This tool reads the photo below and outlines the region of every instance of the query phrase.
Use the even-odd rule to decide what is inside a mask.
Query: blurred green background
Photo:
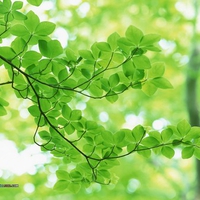
[[[105,100],[90,100],[86,98],[77,97],[73,103],[77,108],[82,110],[85,116],[98,122],[113,131],[123,127],[131,128],[140,123],[146,126],[151,126],[158,130],[169,124],[176,124],[183,119],[188,119],[186,104],[185,82],[187,74],[187,65],[189,61],[191,48],[194,44],[198,43],[200,27],[198,23],[199,16],[194,13],[197,6],[192,0],[121,0],[48,0],[43,2],[39,8],[30,6],[24,1],[24,12],[31,10],[38,14],[41,20],[50,20],[58,26],[52,37],[58,39],[64,47],[69,47],[75,51],[82,49],[87,49],[96,41],[105,41],[111,33],[117,32],[122,36],[129,25],[133,25],[142,30],[145,34],[150,33],[160,34],[162,38],[159,44],[163,52],[148,54],[152,61],[163,61],[166,65],[166,76],[175,88],[171,90],[160,90],[152,97],[148,97],[140,91],[132,90],[125,92],[116,103],[112,104]],[[44,153],[33,143],[34,123],[33,118],[29,115],[27,109],[28,101],[17,99],[9,86],[2,87],[2,93],[10,103],[8,114],[0,119],[0,184],[19,184],[19,188],[0,188],[0,200],[43,200],[52,200],[56,199],[63,200],[98,200],[102,199],[107,200],[164,200],[168,199],[179,200],[193,200],[196,192],[196,176],[195,159],[182,160],[178,148],[175,157],[171,160],[155,155],[148,159],[135,154],[120,160],[121,165],[112,170],[119,179],[116,185],[104,186],[93,184],[88,189],[83,189],[77,194],[72,194],[65,192],[60,193],[51,189],[56,181],[55,172],[60,164],[67,169],[73,168],[73,165],[66,166],[57,158],[53,158],[50,154]],[[1,81],[6,80],[6,75],[0,67]]]

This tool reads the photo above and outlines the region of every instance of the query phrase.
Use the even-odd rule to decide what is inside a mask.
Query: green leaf
[[[133,57],[133,59],[132,59],[136,68],[139,69],[150,69],[151,68],[151,64],[149,60],[146,56],[142,55],[140,56]]]
[[[156,131],[151,131],[147,134],[152,137],[153,137],[161,143],[162,139],[161,141],[161,136],[160,132]]]
[[[131,143],[127,145],[127,151],[130,152],[134,151],[136,146],[136,143]]]
[[[57,40],[52,40],[48,42],[44,40],[39,40],[39,49],[42,55],[49,58],[53,58],[58,56],[63,53],[63,49],[59,41]]]
[[[147,50],[151,51],[160,52],[161,50],[161,49],[153,45],[148,45],[150,46],[145,46],[144,49]]]
[[[0,47],[0,55],[5,58],[9,60],[14,58],[16,55],[12,48],[8,47]]]
[[[152,83],[149,81],[145,82],[146,83],[142,86],[142,90],[146,95],[151,96],[157,91],[157,87]]]
[[[152,67],[148,72],[148,76],[151,78],[159,77],[163,76],[165,69],[165,64],[161,62],[157,62],[153,64],[152,63]]]
[[[44,40],[39,40],[39,49],[42,55],[46,57],[50,57],[50,50],[48,48],[48,44],[47,46],[48,43]]]
[[[64,105],[62,108],[62,114],[64,118],[69,119],[70,119],[71,111],[72,111],[70,107],[68,105]]]
[[[145,135],[145,131],[143,127],[144,126],[138,125],[135,127],[134,128],[132,131],[132,134],[135,139],[136,142],[140,142]]]
[[[194,155],[199,161],[200,159],[200,148],[198,147],[194,147]]]
[[[0,97],[0,105],[4,106],[8,106],[10,104],[8,102]]]
[[[194,152],[194,147],[192,146],[187,147],[183,148],[182,153],[182,157],[183,159],[187,159],[193,156]]]
[[[119,46],[123,53],[127,54],[128,56],[130,53],[130,51],[133,45],[134,44],[130,42],[127,38],[122,37],[120,38],[119,38],[117,42]]]
[[[200,138],[200,127],[194,126],[193,128],[192,126],[190,130],[184,138],[185,141],[189,141],[187,140],[191,141],[189,140]]]
[[[57,178],[61,180],[69,180],[70,176],[69,178],[69,173],[67,171],[61,170],[57,170],[56,173]]]
[[[14,19],[19,20],[23,20],[23,21],[27,19],[27,16],[22,13],[18,11],[13,11],[12,14],[14,18]]]
[[[43,112],[48,112],[51,108],[51,104],[49,100],[47,99],[40,99],[40,106]]]
[[[181,136],[184,137],[186,134],[187,136],[187,133],[191,130],[191,126],[190,125],[186,120],[183,120],[177,124],[177,129]]]
[[[10,0],[3,0],[3,6],[7,8],[9,12],[10,7],[11,9],[12,1]]]
[[[10,28],[11,35],[12,33],[13,35],[22,37],[25,36],[30,35],[29,31],[28,30],[24,25],[20,24],[17,24],[13,26]]]
[[[1,105],[0,106],[0,116],[3,116],[7,114],[7,112],[5,108]]]
[[[90,85],[89,89],[92,94],[98,97],[102,96],[103,92],[103,90],[102,90],[100,82],[94,82]]]
[[[164,156],[170,159],[174,156],[175,152],[171,147],[165,146],[163,148],[162,146],[161,152]]]
[[[147,149],[147,147],[140,145],[139,146],[137,149],[137,153],[147,158],[149,158],[151,155],[151,150],[149,149]]]
[[[42,21],[44,22],[39,23],[35,30],[35,34],[42,36],[46,36],[51,34],[55,29],[56,25],[54,23],[46,21]]]
[[[99,169],[98,174],[104,177],[105,178],[109,179],[111,176],[109,171],[107,170],[100,170]]]
[[[81,184],[76,182],[71,182],[68,186],[68,190],[73,193],[78,193],[81,188]]]
[[[94,146],[90,144],[85,144],[83,147],[83,151],[88,154],[90,155],[93,151],[94,150]]]
[[[64,128],[66,133],[69,135],[73,134],[75,130],[74,126],[71,124],[69,124]]]
[[[183,143],[181,142],[183,141],[178,140],[174,139],[176,140],[173,140],[172,144],[173,146],[177,146]]]
[[[119,93],[120,93],[126,90],[127,88],[127,86],[123,84],[119,84],[119,85],[113,88],[113,91]]]
[[[153,83],[156,87],[164,89],[169,89],[173,88],[172,84],[166,79],[163,77],[159,77],[151,79],[151,83]]]
[[[33,11],[29,11],[27,14],[27,20],[24,21],[24,23],[28,30],[32,33],[34,33],[34,32],[36,28],[40,22],[39,18]]]
[[[115,92],[111,91],[112,92],[107,93],[106,98],[109,102],[113,103],[117,101],[118,100],[118,96]]]
[[[58,78],[60,82],[61,82],[67,79],[68,75],[68,73],[67,69],[65,69],[61,70],[58,74]]]
[[[22,38],[18,37],[14,38],[16,39],[11,43],[12,50],[13,49],[16,54],[20,54],[21,53],[27,49],[26,44],[26,43]]]
[[[84,59],[93,61],[94,59],[93,55],[92,55],[91,51],[87,50],[79,50],[79,55],[84,58]]]
[[[35,51],[27,51],[24,55],[22,60],[22,64],[24,68],[25,68],[29,66],[36,63],[37,62],[42,58],[42,55],[39,53]]]
[[[29,113],[33,116],[36,117],[40,116],[40,111],[37,105],[32,105],[34,106],[30,106],[28,109]]]
[[[103,131],[102,134],[101,134],[104,141],[105,142],[111,144],[115,143],[114,142],[114,136],[111,132],[107,131]]]
[[[81,173],[80,172],[76,170],[72,170],[70,173],[70,176],[73,181],[81,181],[83,178]]]
[[[50,58],[53,58],[58,56],[63,53],[63,49],[59,41],[57,40],[52,40],[48,42],[48,47],[50,51],[49,50],[50,54]]]
[[[172,136],[173,134],[172,130],[169,128],[166,129],[161,132],[161,137],[163,141],[164,142],[168,142]]]
[[[70,115],[70,120],[80,120],[82,116],[82,112],[79,110],[73,110]]]
[[[114,32],[116,33],[111,34],[108,38],[107,41],[109,44],[111,49],[113,50],[117,49],[118,46],[117,42],[120,37],[118,33]]]
[[[133,75],[135,71],[135,67],[134,67],[132,62],[130,61],[129,61],[123,64],[123,72],[126,77],[128,77]]]
[[[143,36],[143,32],[139,29],[134,26],[130,25],[132,26],[129,26],[125,33],[127,39],[134,43],[136,45],[138,45],[140,42]]]
[[[125,136],[125,132],[123,131],[119,131],[115,133],[114,136],[114,140],[116,144],[118,144],[124,142],[123,139],[124,141]]]
[[[144,138],[141,143],[142,144],[147,147],[154,147],[160,144],[159,141],[155,138],[151,136]]]
[[[110,52],[111,50],[111,49],[110,45],[106,42],[99,42],[95,44],[97,45],[97,46],[101,51]]]
[[[56,182],[53,188],[55,190],[62,191],[68,188],[69,184],[69,181],[65,180],[60,180]]]
[[[91,47],[92,54],[95,60],[97,60],[100,56],[100,51],[96,44],[98,43],[96,41]]]
[[[117,84],[118,86],[119,80],[120,82],[119,75],[116,73],[114,74],[109,77],[109,82],[111,87],[115,87]]]
[[[96,122],[92,121],[86,121],[86,124],[85,125],[87,130],[93,130],[97,128],[98,126]]]
[[[23,2],[19,1],[15,1],[12,6],[12,10],[17,10],[22,8],[23,6]]]
[[[72,49],[67,48],[65,52],[66,56],[68,61],[72,61],[76,62],[77,61],[77,57],[75,53]]]
[[[40,4],[41,4],[43,0],[28,0],[26,1],[32,5],[36,6],[40,6]]]
[[[41,139],[49,141],[51,138],[50,133],[44,130],[42,131],[41,131],[38,133]]]
[[[157,42],[159,42],[160,38],[160,36],[156,34],[147,34],[146,36],[145,34],[140,43],[140,46],[148,46],[153,44]]]

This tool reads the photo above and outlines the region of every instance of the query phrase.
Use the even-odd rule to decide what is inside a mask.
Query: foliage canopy
[[[139,90],[150,96],[154,94],[158,88],[165,89],[173,88],[171,84],[164,76],[165,67],[162,62],[151,63],[147,55],[149,51],[160,52],[157,43],[161,38],[155,34],[145,34],[134,26],[129,26],[125,32],[125,36],[114,33],[109,36],[106,42],[96,42],[87,50],[79,50],[77,56],[73,49],[63,48],[59,41],[50,37],[56,27],[54,23],[47,21],[40,21],[39,17],[32,11],[25,13],[18,11],[24,6],[21,1],[2,0],[0,4],[0,43],[0,65],[6,69],[9,77],[8,81],[0,83],[1,88],[9,83],[17,98],[28,99],[33,104],[27,109],[35,119],[36,127],[34,135],[34,142],[41,147],[42,151],[49,151],[56,157],[60,157],[67,164],[72,162],[76,164],[76,168],[70,171],[58,170],[56,174],[59,179],[54,188],[58,190],[68,189],[72,192],[78,192],[81,186],[88,187],[92,181],[102,184],[116,183],[115,176],[110,173],[110,169],[119,164],[118,159],[136,152],[146,157],[150,157],[152,152],[163,155],[168,158],[172,158],[175,153],[175,148],[182,148],[182,158],[189,158],[193,155],[200,159],[200,127],[191,127],[187,121],[183,120],[175,126],[170,125],[160,132],[146,128],[140,124],[131,130],[127,129],[122,129],[114,133],[99,124],[84,117],[81,111],[74,108],[70,101],[80,96],[96,99],[106,98],[109,102],[113,103],[117,101],[119,96],[128,89]],[[6,107],[10,104],[1,97],[0,102],[0,116],[6,115]],[[27,0],[31,4],[38,7],[43,0],[32,1]],[[10,45],[3,45],[6,38],[12,39]]]

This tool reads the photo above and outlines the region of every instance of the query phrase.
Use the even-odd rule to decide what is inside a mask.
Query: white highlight
[[[109,120],[109,116],[107,112],[101,112],[99,115],[99,119],[103,122],[107,122]]]
[[[10,176],[13,174],[19,175],[19,176],[25,173],[28,173],[32,175],[36,174],[38,168],[43,166],[45,163],[49,163],[50,161],[50,157],[46,154],[41,153],[40,147],[36,145],[30,145],[24,150],[20,152],[19,153],[17,149],[15,143],[3,137],[1,137],[0,144],[0,161],[1,159],[0,166],[0,173],[1,175],[3,171],[3,178],[6,178],[6,176]]]
[[[130,178],[127,188],[128,193],[133,193],[139,188],[140,184],[139,180],[132,178],[131,180]]]
[[[28,193],[31,193],[35,191],[35,186],[31,183],[26,183],[24,186],[24,191]]]
[[[161,118],[156,120],[152,123],[154,124],[152,125],[155,130],[161,130],[168,125],[169,125],[169,122],[163,118]]]
[[[140,116],[138,116],[134,114],[129,114],[125,116],[125,121],[127,121],[123,124],[123,128],[126,128],[131,129],[138,125],[143,123],[143,119],[142,116],[138,115]]]
[[[54,32],[54,36],[59,40],[63,47],[66,47],[68,43],[69,37],[68,33],[65,29],[61,27],[57,27],[55,31]]]
[[[77,10],[78,13],[80,17],[84,18],[86,16],[90,9],[90,4],[87,2],[85,2],[81,4]]]

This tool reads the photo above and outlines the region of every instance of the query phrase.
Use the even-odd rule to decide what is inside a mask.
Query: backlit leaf
[[[155,62],[157,63],[152,64],[152,68],[148,71],[148,76],[151,78],[159,77],[163,76],[165,70],[165,66],[164,63],[160,62]]]
[[[142,144],[147,147],[153,147],[159,145],[159,141],[155,138],[151,136],[144,138],[141,143]]]
[[[146,95],[151,96],[157,91],[157,87],[152,83],[148,81],[142,86],[142,90]]]
[[[15,35],[16,36],[20,36],[21,37],[26,36],[30,34],[28,30],[24,25],[20,24],[15,24],[17,25],[12,26],[10,30],[11,34]]]
[[[46,21],[42,21],[44,22],[39,23],[37,27],[36,26],[35,34],[39,35],[44,36],[51,34],[55,29],[55,27],[56,27],[54,23]]]
[[[138,125],[132,130],[132,134],[135,139],[136,142],[140,142],[145,135],[145,131],[143,127],[144,126]]]
[[[25,25],[30,32],[33,33],[40,22],[39,18],[33,11],[29,11],[26,16],[27,16],[27,18],[24,22]]]
[[[120,81],[119,76],[117,73],[112,75],[109,77],[109,82],[111,87],[113,87],[117,85],[118,85],[119,81]]]
[[[58,180],[55,184],[53,188],[54,189],[58,191],[62,191],[66,189],[67,189],[67,188],[69,185],[69,181],[65,180]]]
[[[118,39],[120,38],[119,34],[115,32],[116,33],[111,34],[108,38],[107,41],[109,44],[112,50],[115,50],[116,49],[118,45],[117,44]]]
[[[48,134],[50,133],[44,130],[42,131],[41,131],[38,133],[41,138],[41,139],[49,141],[51,138],[50,134]]]
[[[165,146],[163,148],[162,146],[161,152],[164,156],[170,159],[174,156],[175,152],[171,147]]]
[[[164,89],[169,89],[173,88],[172,84],[166,79],[163,77],[156,77],[158,78],[151,79],[151,83],[153,83],[156,87]]]
[[[69,173],[67,171],[61,170],[57,170],[56,173],[57,178],[61,180],[69,180]]]
[[[127,39],[134,43],[136,45],[138,45],[140,42],[143,36],[143,32],[139,29],[134,26],[130,25],[132,26],[127,27],[129,28],[127,29],[125,34]]]
[[[5,108],[1,105],[0,106],[0,116],[3,116],[7,114],[7,112]]]
[[[17,10],[22,8],[23,4],[23,2],[19,1],[15,1],[12,6],[12,10]]]
[[[168,142],[172,136],[173,134],[172,130],[169,128],[165,129],[161,132],[161,135],[163,142]]]
[[[140,43],[140,46],[148,46],[154,44],[154,43],[159,41],[160,40],[160,36],[156,34],[147,34],[146,36],[145,34]]]
[[[36,117],[40,116],[40,111],[37,105],[32,105],[34,106],[30,106],[28,109],[29,113],[33,116]]]
[[[147,69],[151,68],[151,64],[149,60],[146,56],[142,55],[141,56],[137,56],[133,58],[133,62],[136,68],[139,69]]]
[[[183,120],[177,124],[177,129],[182,137],[185,137],[183,136],[187,135],[187,133],[191,130],[191,126],[190,125],[186,120]]]
[[[183,148],[182,153],[182,157],[183,159],[187,159],[193,156],[194,152],[194,147],[192,146],[187,147]]]
[[[112,91],[108,93],[106,97],[107,100],[112,103],[116,102],[118,99],[118,95],[114,92]]]
[[[36,6],[40,6],[40,4],[41,4],[43,0],[28,0],[26,1],[32,5]]]
[[[99,42],[96,44],[98,48],[102,51],[110,52],[111,50],[111,48],[109,44],[105,42]]]

